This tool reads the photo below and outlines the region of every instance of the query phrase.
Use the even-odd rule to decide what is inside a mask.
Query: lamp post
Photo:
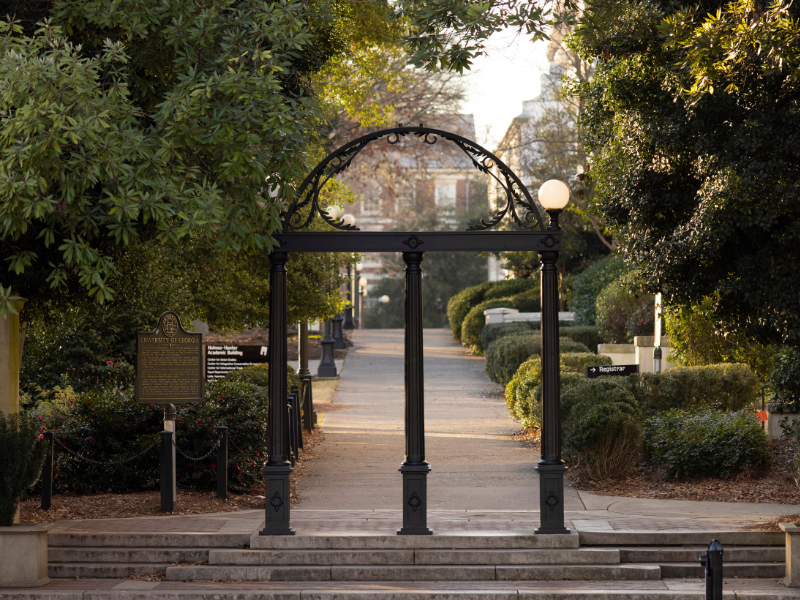
[[[360,277],[358,281],[359,287],[359,329],[363,329],[364,317],[364,301],[368,294],[367,286],[369,281],[364,277]]]
[[[541,271],[540,270],[542,321],[541,327],[542,347],[542,411],[541,458],[537,466],[540,483],[540,526],[534,533],[541,534],[567,534],[571,531],[564,524],[564,474],[566,467],[562,458],[560,405],[560,372],[558,308],[559,304],[558,274],[556,266],[558,251],[540,251]],[[541,186],[538,193],[539,202],[550,216],[548,231],[560,231],[558,220],[560,214],[569,201],[570,191],[566,184],[557,180],[549,180]]]
[[[381,309],[382,311],[382,319],[383,329],[386,329],[386,306],[390,301],[389,295],[384,295],[379,298],[379,301],[382,305]]]
[[[661,334],[662,324],[662,293],[657,293],[655,298],[654,319],[654,348],[653,352],[654,366],[654,373],[658,374],[661,372],[662,368]]]
[[[347,265],[347,298],[346,296],[347,305],[344,312],[344,321],[343,328],[346,330],[351,330],[355,329],[353,318],[353,283],[351,265]],[[345,214],[341,219],[348,225],[354,225],[356,221],[355,217],[350,214]]]

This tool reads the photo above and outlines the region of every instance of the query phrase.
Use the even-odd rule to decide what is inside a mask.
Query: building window
[[[437,181],[435,189],[435,201],[437,206],[444,207],[455,207],[456,199],[456,181]]]
[[[380,214],[382,207],[382,196],[383,188],[377,181],[371,181],[367,183],[364,193],[361,196],[361,214]]]

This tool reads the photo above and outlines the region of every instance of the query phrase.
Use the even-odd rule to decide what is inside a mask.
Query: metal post
[[[54,433],[46,430],[43,435],[43,441],[47,446],[47,453],[41,477],[41,510],[50,510],[52,503],[53,475],[54,469],[53,465],[54,461]]]
[[[260,535],[292,535],[296,532],[290,528],[290,507],[289,476],[293,469],[288,459],[287,418],[286,410],[287,342],[287,278],[286,263],[288,259],[288,253],[274,252],[269,257],[271,265],[270,271],[269,366],[269,403],[268,412],[269,420],[268,459],[261,471],[265,478],[265,527],[260,531]]]
[[[337,377],[337,372],[334,357],[334,341],[331,334],[332,328],[332,320],[327,320],[324,325],[325,331],[324,336],[321,342],[322,350],[322,355],[317,374],[318,377]]]
[[[301,382],[303,414],[303,425],[309,431],[311,431],[316,420],[316,414],[313,406],[312,383],[312,375],[308,367],[308,321],[305,320],[300,323],[299,348],[299,363],[298,376]]]
[[[353,285],[354,284],[353,298],[354,308],[354,320],[357,329],[361,329],[361,301],[360,276],[361,272],[356,268],[354,271]]]
[[[167,512],[173,512],[174,508],[175,494],[175,485],[174,476],[175,470],[174,451],[174,432],[167,430],[160,432],[161,437],[160,456],[160,474],[161,510]]]
[[[164,431],[170,431],[173,435],[173,443],[176,438],[176,421],[177,411],[174,404],[165,405],[164,412]],[[172,495],[175,499],[177,495],[176,480],[176,451],[174,442],[171,449],[171,460],[172,470],[170,478],[172,482]]]
[[[700,563],[705,569],[705,585],[706,583],[705,596],[706,600],[722,600],[723,590],[723,549],[721,544],[716,540],[712,540],[707,551],[706,555],[700,557]]]
[[[217,495],[220,499],[227,500],[227,483],[228,461],[228,428],[225,426],[217,426],[219,444],[217,454]]]
[[[289,441],[289,459],[292,466],[294,468],[297,455],[296,439],[294,435],[293,418],[293,407],[292,396],[288,395],[286,401],[286,406],[287,422],[286,427],[287,429],[286,434]]]
[[[661,372],[661,368],[662,352],[660,347],[656,346],[653,351],[654,369],[654,373],[657,374]]]
[[[343,328],[347,330],[355,329],[353,321],[353,287],[351,266],[348,264],[347,269],[348,282],[347,280],[347,300],[349,304],[345,311]]]
[[[558,315],[559,299],[557,261],[559,252],[551,251],[540,252],[541,268],[541,292],[542,382],[542,408],[541,459],[537,466],[540,484],[540,526],[534,533],[541,534],[567,534],[571,531],[564,524],[564,474],[566,467],[562,459],[560,405],[559,324]],[[550,217],[548,231],[560,231],[558,220],[559,210],[548,210]]]
[[[422,306],[422,272],[421,263],[425,254],[421,252],[403,252],[403,259],[406,264],[405,274],[405,430],[406,452],[405,459],[399,468],[403,478],[403,527],[397,533],[403,535],[429,535],[433,532],[427,526],[427,476],[431,469],[425,458],[424,413],[423,333]]]
[[[333,323],[333,332],[332,336],[334,341],[333,349],[346,349],[346,344],[343,333],[343,323],[344,319],[341,313],[339,313],[332,319]]]
[[[297,441],[297,449],[303,449],[302,426],[300,400],[300,391],[298,386],[294,385],[291,388],[292,403],[293,411],[295,416],[293,420],[293,431]],[[297,457],[299,460],[299,453]]]

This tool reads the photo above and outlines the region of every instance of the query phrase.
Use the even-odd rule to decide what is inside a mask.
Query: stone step
[[[168,581],[224,580],[261,581],[445,581],[458,582],[504,580],[655,580],[660,579],[660,568],[653,565],[535,565],[399,565],[387,566],[365,565],[334,566],[245,566],[198,565],[194,566],[177,566],[167,568],[166,575]]]
[[[433,535],[427,536],[407,535],[350,535],[346,536],[306,535],[280,536],[263,536],[255,534],[249,539],[250,548],[255,549],[293,550],[306,549],[329,550],[388,549],[516,549],[579,549],[579,536],[575,533],[564,535],[547,534],[543,535],[534,535],[531,531],[530,535],[503,534],[499,535]]]
[[[247,548],[250,544],[251,533],[152,533],[146,532],[102,533],[96,534],[57,532],[48,534],[48,545],[54,547],[115,547],[122,548],[129,547],[133,548],[152,547],[175,548]]]
[[[590,546],[614,546],[618,547],[629,546],[703,546],[707,548],[712,539],[718,540],[723,546],[785,546],[785,534],[781,532],[753,531],[696,531],[692,530],[684,531],[617,531],[611,530],[585,531],[581,530],[579,534],[581,547]]]
[[[161,548],[157,547],[145,548],[89,547],[85,548],[73,547],[48,547],[48,559],[50,563],[154,563],[169,564],[177,562],[208,562],[209,548]]]
[[[698,561],[700,556],[705,554],[708,546],[694,546],[692,547],[623,547],[618,549],[620,553],[620,559],[622,563],[638,563],[691,562]],[[724,550],[724,562],[785,562],[785,547],[744,547],[726,546]]]
[[[123,578],[133,575],[151,574],[164,571],[169,567],[169,563],[165,564],[151,563],[102,563],[98,564],[80,563],[52,563],[48,563],[48,577],[53,578],[79,578],[110,579]]]
[[[328,566],[337,565],[561,565],[620,564],[620,551],[613,549],[474,550],[454,550],[450,549],[424,550],[403,550],[211,550],[208,554],[209,565],[266,566],[291,565],[299,566],[306,565]]]
[[[765,577],[776,578],[785,576],[785,563],[771,563],[761,562],[757,563],[743,562],[723,562],[723,573],[725,577],[748,578]],[[688,562],[686,563],[658,563],[663,578],[679,578],[696,577],[701,578],[705,576],[705,569],[698,563]]]

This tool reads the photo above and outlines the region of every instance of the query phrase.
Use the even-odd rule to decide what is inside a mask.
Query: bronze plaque
[[[176,313],[169,311],[160,316],[157,328],[152,332],[141,332],[137,334],[136,374],[135,383],[135,400],[140,403],[179,404],[196,402],[204,399],[205,390],[203,370],[202,334],[185,332]]]

